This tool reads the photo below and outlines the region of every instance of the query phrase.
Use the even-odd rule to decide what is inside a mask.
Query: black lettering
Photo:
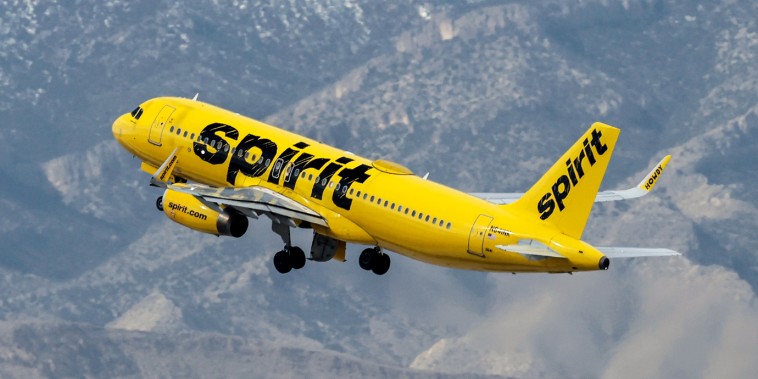
[[[307,169],[311,169],[311,168],[319,170],[329,161],[327,158],[316,158],[311,154],[303,152],[300,156],[297,157],[294,164],[293,169],[300,174]],[[284,186],[291,189],[294,189],[298,180],[300,177],[300,175],[293,175],[290,180],[284,182]]]
[[[354,168],[345,168],[337,174],[341,177],[340,186],[342,189],[346,188],[348,189],[343,191],[348,191],[350,187],[353,183],[363,183],[371,176],[366,172],[372,168],[372,167],[368,165],[362,164]],[[346,210],[350,210],[352,202],[352,199],[342,195],[343,192],[335,191],[332,197],[332,201],[336,206]]]
[[[323,192],[334,174],[343,166],[336,163],[331,163],[319,174],[320,179],[321,180],[315,183],[312,189],[311,196],[312,198],[321,200],[323,196]]]
[[[570,158],[566,161],[566,165],[568,170],[569,176],[573,185],[575,186],[578,182],[574,168],[571,163],[571,159]]]
[[[584,145],[584,151],[579,154],[583,154],[586,153],[586,155],[589,161],[591,166],[595,166],[596,160],[587,139],[585,139],[583,143]]]
[[[234,185],[237,176],[240,172],[244,175],[251,177],[258,177],[264,174],[275,158],[278,148],[275,142],[268,139],[249,134],[237,145],[237,151],[241,150],[246,153],[253,148],[257,148],[261,150],[261,157],[251,164],[244,159],[234,159],[230,162],[227,174],[227,182]]]
[[[538,212],[541,213],[540,219],[544,220],[551,216],[555,208],[555,203],[551,197],[551,193],[546,193],[539,202],[537,208]]]
[[[217,148],[213,146],[215,152],[211,152],[206,144],[195,141],[193,145],[194,154],[204,161],[214,165],[217,165],[225,162],[229,152],[220,146]],[[200,133],[201,140],[207,138],[214,141],[217,137],[225,142],[228,146],[230,143],[216,134],[221,131],[227,137],[236,140],[239,138],[239,134],[238,130],[230,125],[219,123],[214,123],[206,126]]]
[[[603,144],[600,140],[602,133],[596,129],[593,129],[592,134],[592,140],[591,142],[593,146],[594,146],[596,151],[599,155],[603,155],[607,150],[607,145]]]
[[[568,195],[570,191],[571,187],[568,177],[564,175],[561,175],[552,187],[552,191],[558,206],[559,210],[562,211],[565,207],[563,201]],[[564,188],[560,189],[561,184]]]
[[[291,148],[287,148],[279,157],[277,160],[277,163],[270,173],[268,178],[268,182],[275,184],[279,184],[279,177],[281,172],[283,168],[287,166],[295,155],[301,151]],[[300,142],[293,147],[304,146],[303,148],[310,145]],[[290,180],[289,175],[288,176],[287,180]]]
[[[585,157],[585,155],[584,151],[581,151],[578,157],[574,159],[574,166],[578,175],[578,178],[581,179],[584,175],[584,173],[582,165],[582,161]]]

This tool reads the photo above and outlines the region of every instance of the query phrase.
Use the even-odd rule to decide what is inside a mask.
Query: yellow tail
[[[588,130],[546,173],[536,184],[511,206],[553,225],[564,234],[579,239],[582,234],[617,141],[620,129],[601,123],[594,123]]]

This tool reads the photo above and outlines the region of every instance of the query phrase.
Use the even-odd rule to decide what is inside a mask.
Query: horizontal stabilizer
[[[564,256],[556,252],[540,242],[532,240],[520,240],[518,244],[510,245],[497,245],[496,248],[503,251],[511,252],[526,255],[545,257],[561,258],[565,258]]]
[[[664,256],[679,256],[681,254],[673,250],[662,248],[644,248],[622,247],[595,247],[610,259],[619,258],[651,257]]]

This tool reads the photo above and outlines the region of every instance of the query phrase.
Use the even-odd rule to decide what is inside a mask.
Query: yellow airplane
[[[577,271],[608,270],[610,258],[680,255],[670,249],[650,248],[594,247],[580,239],[594,202],[630,199],[645,195],[653,188],[669,161],[670,155],[661,160],[637,186],[626,190],[597,192],[619,136],[619,129],[597,122],[525,193],[490,193],[468,194],[415,175],[407,167],[385,160],[370,160],[200,101],[193,99],[166,97],[152,99],[116,119],[112,127],[114,137],[124,148],[142,161],[141,168],[151,175],[151,185],[166,189],[155,205],[171,219],[184,226],[209,234],[241,237],[247,230],[249,218],[268,217],[272,222],[272,230],[281,237],[285,247],[274,255],[273,264],[280,273],[302,268],[307,260],[303,249],[291,245],[290,228],[313,229],[309,260],[322,262],[332,260],[345,261],[346,243],[370,246],[359,255],[359,266],[381,276],[391,267],[387,250],[440,266],[484,271],[569,273]]]

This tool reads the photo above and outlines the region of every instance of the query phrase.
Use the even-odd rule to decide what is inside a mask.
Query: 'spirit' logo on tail
[[[608,149],[606,145],[600,140],[602,133],[594,128],[590,139],[585,138],[583,142],[583,148],[580,152],[577,157],[569,158],[565,163],[567,172],[559,177],[552,186],[552,191],[545,193],[536,206],[542,220],[549,218],[553,213],[556,207],[556,204],[560,212],[565,208],[564,201],[570,193],[571,188],[577,185],[585,175],[583,162],[586,158],[592,168],[596,162],[596,158],[595,153],[599,156],[603,155]]]

